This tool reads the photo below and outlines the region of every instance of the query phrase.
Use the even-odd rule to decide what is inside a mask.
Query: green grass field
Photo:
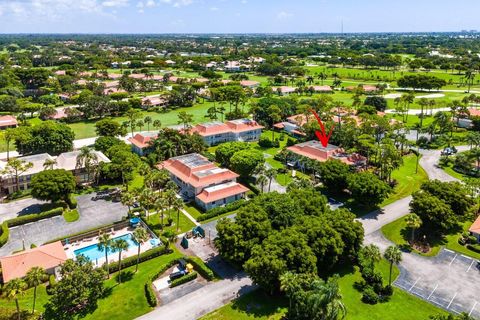
[[[394,288],[394,293],[389,302],[372,305],[364,304],[361,300],[361,293],[354,288],[354,283],[361,280],[361,276],[357,269],[347,267],[340,273],[339,286],[343,298],[342,300],[347,310],[346,320],[382,320],[386,319],[407,320],[423,320],[428,319],[430,315],[439,314],[445,314],[445,312],[426,302],[397,288]],[[251,320],[249,319],[273,320],[282,319],[286,312],[288,304],[285,298],[273,297],[266,294],[263,291],[259,290],[252,293],[248,294],[201,318],[203,320]],[[389,268],[388,263],[383,260],[376,266],[383,275],[385,284],[388,280]],[[393,279],[400,273],[396,267],[394,268]]]
[[[392,194],[380,205],[384,206],[394,202],[407,196],[418,190],[423,182],[428,180],[428,176],[424,170],[419,164],[418,169],[418,173],[415,173],[416,169],[417,158],[415,154],[411,154],[403,157],[403,165],[399,168],[392,172],[392,179],[396,179],[397,183],[394,189]]]
[[[164,221],[165,227],[161,230],[161,218],[159,213],[155,213],[144,219],[144,220],[155,233],[160,234],[168,230],[173,230],[177,234],[189,231],[196,225],[189,219],[180,211],[179,216],[179,228],[177,232],[177,225],[176,227],[177,219],[177,212],[172,210],[164,212]],[[173,218],[173,224],[170,226],[166,226],[169,217]]]
[[[129,279],[119,285],[114,278],[115,274],[104,283],[109,292],[108,296],[98,301],[98,308],[91,314],[82,319],[92,320],[129,319],[133,319],[152,310],[146,300],[144,292],[144,284],[152,278],[163,266],[172,260],[180,258],[182,255],[176,252],[149,260],[140,264],[138,272],[134,274],[135,266],[124,269],[124,273],[130,275],[124,279]],[[46,291],[45,285],[41,285],[37,290],[37,297],[36,310],[42,312],[44,307],[49,298]],[[31,310],[33,301],[33,288],[28,290],[24,295],[20,297],[19,303],[22,310]],[[15,310],[15,301],[9,301],[2,297],[0,300],[0,308],[6,308],[12,311],[12,314]]]

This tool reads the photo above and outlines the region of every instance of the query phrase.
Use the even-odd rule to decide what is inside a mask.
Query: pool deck
[[[98,236],[95,237],[82,240],[83,241],[78,241],[65,245],[64,249],[68,258],[71,259],[75,259],[76,257],[74,251],[93,245],[96,245],[98,242]],[[133,230],[129,228],[123,228],[125,229],[118,230],[114,232],[109,232],[112,239],[115,238],[120,237],[124,235],[133,233]],[[132,246],[127,250],[122,252],[122,259],[128,257],[137,255],[138,251],[138,246]],[[140,253],[142,253],[148,250],[154,248],[150,242],[151,238],[141,245]],[[108,254],[108,262],[118,261],[118,252]],[[105,257],[96,259],[92,261],[96,267],[102,266],[105,262]]]

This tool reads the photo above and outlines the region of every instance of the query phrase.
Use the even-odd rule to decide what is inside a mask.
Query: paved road
[[[46,203],[46,202],[31,198],[24,199],[5,203],[0,203],[0,223],[6,220],[12,219],[22,215],[37,213],[41,212],[41,205]]]
[[[422,157],[420,160],[420,164],[425,170],[428,176],[431,180],[435,179],[443,181],[457,181],[459,180],[453,177],[448,174],[438,166],[438,162],[440,158],[441,154],[441,150],[421,150]],[[456,147],[459,153],[460,152],[468,150],[470,148],[467,146],[460,146]]]

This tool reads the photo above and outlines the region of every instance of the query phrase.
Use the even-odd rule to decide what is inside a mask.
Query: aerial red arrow
[[[321,132],[317,130],[316,129],[315,133],[317,137],[321,143],[323,147],[327,147],[329,140],[333,132],[334,126],[333,124],[328,134],[326,133],[324,125],[317,113],[312,109],[311,110],[311,111],[314,115],[321,128]]]

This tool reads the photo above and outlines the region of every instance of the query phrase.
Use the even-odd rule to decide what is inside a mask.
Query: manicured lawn
[[[470,178],[469,176],[458,172],[453,169],[453,164],[449,164],[448,166],[443,166],[442,168],[445,172],[451,176],[460,180],[463,181],[466,179]]]
[[[165,227],[161,230],[161,219],[160,214],[157,213],[149,216],[150,217],[143,219],[155,233],[160,234],[168,230],[173,230],[175,233],[180,234],[189,231],[196,225],[189,219],[180,211],[179,218],[179,230],[177,233],[177,225],[176,227],[177,219],[177,212],[172,210],[168,210],[170,211],[165,211],[164,216],[164,221]],[[169,217],[173,218],[173,222],[171,226],[166,225]]]
[[[364,304],[361,300],[362,294],[354,288],[355,282],[360,281],[361,277],[360,272],[355,268],[347,267],[340,273],[339,286],[343,298],[342,300],[347,310],[346,320],[383,320],[387,319],[406,320],[421,320],[428,319],[430,315],[439,314],[445,314],[445,312],[426,302],[395,287],[394,288],[394,293],[389,302],[372,305]],[[266,294],[263,291],[259,290],[252,293],[248,294],[201,318],[203,320],[234,320],[238,319],[242,320],[255,319],[281,319],[287,310],[288,303],[285,298],[273,297]],[[387,283],[389,272],[389,264],[383,260],[377,266],[378,270],[383,274],[385,284]],[[395,278],[399,273],[398,268],[394,267],[392,278]]]
[[[459,252],[465,255],[470,256],[476,259],[480,259],[480,254],[468,249],[468,248],[459,244],[458,240],[462,232],[468,230],[472,223],[471,220],[463,223],[460,230],[456,230],[440,239],[435,239],[431,240],[432,244],[432,248],[430,252],[421,255],[432,256],[437,255],[442,247]],[[408,250],[412,250],[408,242],[411,237],[411,232],[407,226],[405,221],[406,217],[403,217],[382,227],[382,232],[386,238]]]
[[[106,298],[99,300],[97,310],[83,319],[95,320],[126,319],[133,319],[152,310],[152,309],[147,303],[144,292],[144,284],[162,268],[162,266],[174,259],[179,259],[182,255],[175,251],[174,253],[155,258],[140,264],[138,272],[134,274],[135,266],[130,267],[125,269],[124,278],[130,278],[121,284],[118,284],[115,279],[115,273],[110,279],[105,282],[105,286],[110,292]],[[41,312],[44,310],[44,305],[48,301],[49,297],[46,292],[46,287],[42,285],[37,288],[37,296],[36,309]],[[25,295],[20,297],[19,301],[21,309],[31,310],[33,301],[33,288],[28,290]],[[0,300],[0,308],[6,308],[15,311],[15,301],[9,301],[2,297]],[[131,275],[131,278],[125,276],[126,274]]]
[[[78,220],[79,218],[79,214],[77,209],[73,209],[75,210],[68,210],[63,213],[63,216],[66,222],[73,222]]]
[[[189,204],[184,204],[184,208],[192,217],[196,219],[203,214],[199,209],[197,209],[193,203],[187,203]]]
[[[263,290],[260,289],[245,295],[215,311],[214,311],[199,319],[202,320],[248,320],[252,319],[259,320],[280,320],[286,314],[288,303],[285,298],[277,297],[273,297],[265,293]]]
[[[417,156],[413,154],[403,157],[403,165],[399,168],[392,172],[392,179],[396,180],[397,184],[388,199],[385,200],[380,206],[384,206],[394,202],[407,196],[418,190],[423,182],[428,180],[428,176],[424,170],[419,164],[418,169],[418,173],[415,173],[417,160]]]

